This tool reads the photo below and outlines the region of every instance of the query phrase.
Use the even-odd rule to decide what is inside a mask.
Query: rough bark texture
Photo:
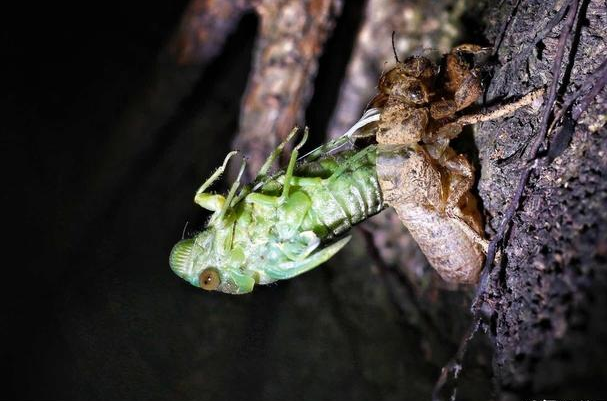
[[[607,274],[605,262],[607,186],[604,179],[607,166],[604,118],[607,109],[604,88],[574,130],[570,144],[552,163],[542,164],[531,177],[520,209],[507,239],[504,262],[493,273],[489,290],[492,312],[490,334],[495,344],[494,368],[503,389],[565,397],[580,397],[584,395],[583,386],[603,377],[597,369],[605,359],[605,289]],[[497,68],[488,91],[490,100],[500,96],[526,92],[529,88],[547,85],[553,78],[549,72],[557,49],[557,35],[564,24],[561,20],[549,34],[542,37],[541,28],[568,2],[521,2],[506,31],[498,55],[501,66]],[[496,227],[522,167],[516,160],[504,166],[496,161],[513,153],[531,140],[538,127],[537,120],[520,111],[515,118],[480,124],[475,137],[482,171],[478,189],[487,211],[493,217],[489,222],[490,227]],[[607,48],[605,3],[598,1],[581,2],[578,19],[568,45],[569,59],[564,63],[559,90],[565,97],[578,87],[605,61]],[[494,9],[487,20],[503,21],[506,10]],[[487,27],[487,37],[495,43],[498,39],[497,24]]]
[[[337,109],[332,127],[346,126],[374,90],[373,72],[392,59],[389,33],[398,31],[397,48],[406,54],[418,45],[404,45],[410,28],[419,47],[448,48],[452,41],[499,45],[486,100],[492,102],[548,84],[562,23],[566,1],[432,2],[344,2],[342,15],[336,19],[337,1],[288,1],[299,10],[294,21],[291,7],[275,9],[256,1],[256,9],[282,17],[270,20],[247,15],[228,37],[237,12],[212,19],[220,28],[200,42],[222,50],[213,60],[198,57],[200,33],[177,53],[167,53],[159,36],[169,40],[179,19],[148,3],[146,13],[134,5],[120,21],[112,7],[102,24],[86,23],[56,37],[51,28],[63,26],[60,19],[42,18],[49,28],[21,49],[41,49],[29,66],[53,60],[23,80],[34,85],[10,85],[2,99],[19,108],[8,115],[11,171],[23,172],[9,181],[7,193],[27,208],[10,232],[22,244],[9,247],[5,290],[7,313],[2,315],[2,376],[10,382],[1,387],[2,398],[67,399],[117,399],[278,400],[429,400],[436,381],[469,327],[473,289],[444,284],[432,270],[393,213],[382,213],[355,231],[351,245],[328,264],[298,278],[239,297],[204,293],[176,279],[167,265],[168,253],[190,220],[186,235],[202,226],[205,217],[191,202],[195,190],[229,150],[237,130],[259,156],[297,122],[313,90],[319,95],[344,76],[332,64],[348,65],[351,48],[342,43],[356,43],[341,95],[319,96],[307,110]],[[607,218],[606,93],[604,88],[580,117],[570,137],[561,135],[555,148],[565,149],[550,164],[544,158],[532,175],[506,241],[502,264],[494,268],[486,292],[487,335],[480,333],[467,345],[457,382],[457,399],[604,398],[607,318]],[[519,156],[536,132],[539,118],[522,110],[510,118],[480,124],[454,142],[474,160],[480,176],[477,187],[486,215],[488,235],[498,227],[523,166]],[[584,0],[572,36],[575,52],[566,52],[559,94],[565,100],[606,59],[605,1]],[[182,78],[172,66],[164,83],[176,76],[181,85],[168,100],[161,89],[140,97],[142,62],[148,71],[159,71],[157,53],[190,59],[195,70]],[[272,79],[267,56],[274,44],[293,68],[293,81]],[[190,9],[224,3],[228,10],[244,2],[193,2]],[[440,31],[448,20],[461,29],[437,34],[436,42],[423,39]],[[125,113],[120,121],[134,121],[132,131],[119,128],[118,111]],[[403,28],[382,26],[391,17],[408,23]],[[52,38],[52,51],[39,47],[40,37]],[[141,99],[141,107],[126,107],[126,98]],[[146,35],[132,31],[148,20]],[[291,20],[306,37],[290,32]],[[572,103],[575,118],[583,100]],[[280,43],[295,46],[283,54]],[[157,105],[145,120],[147,105]],[[428,7],[436,11],[406,14]],[[438,395],[448,399],[451,386]],[[19,53],[6,60],[25,60]],[[289,55],[308,58],[293,62]],[[277,32],[288,32],[283,42]]]
[[[250,168],[247,174],[251,177],[262,165],[267,156],[303,117],[303,112],[312,94],[313,81],[317,71],[318,62],[325,40],[332,30],[335,18],[341,11],[341,0],[313,0],[299,1],[286,0],[282,1],[261,1],[255,6],[261,22],[249,84],[243,100],[239,132],[235,140],[235,147],[248,156]]]

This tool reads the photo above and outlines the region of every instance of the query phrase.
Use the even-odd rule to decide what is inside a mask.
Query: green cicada
[[[379,110],[371,109],[347,133],[298,159],[299,151],[307,139],[307,129],[292,152],[286,170],[270,175],[268,171],[285,146],[297,133],[297,128],[270,154],[251,184],[244,186],[239,190],[241,177],[247,164],[244,159],[237,178],[226,196],[206,192],[224,171],[229,160],[236,152],[229,153],[221,166],[196,192],[194,202],[213,213],[205,229],[192,238],[179,241],[170,253],[170,266],[176,274],[193,285],[206,290],[215,290],[227,293],[240,294],[251,292],[255,284],[266,284],[299,275],[325,262],[346,245],[351,237],[343,236],[352,226],[381,211],[384,205],[376,173],[376,145],[341,151],[344,145],[352,142],[352,136],[370,123],[379,120]]]

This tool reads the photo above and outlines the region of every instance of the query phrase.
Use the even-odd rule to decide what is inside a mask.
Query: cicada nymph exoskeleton
[[[543,89],[535,90],[517,101],[497,107],[488,113],[464,114],[483,94],[480,73],[487,49],[475,45],[465,44],[455,48],[436,64],[426,57],[417,56],[409,57],[381,76],[378,86],[379,93],[369,105],[381,110],[376,133],[378,145],[377,172],[385,202],[396,210],[399,217],[419,245],[429,262],[446,281],[471,284],[477,282],[482,268],[487,242],[483,237],[483,224],[476,197],[471,191],[475,178],[474,167],[465,155],[457,153],[450,145],[450,140],[459,135],[464,125],[499,118],[542,97]]]

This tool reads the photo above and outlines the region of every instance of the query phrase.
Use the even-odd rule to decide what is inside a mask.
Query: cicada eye
[[[208,291],[212,291],[217,289],[220,283],[220,278],[219,274],[216,269],[212,268],[207,268],[199,275],[199,286],[203,289]]]
[[[403,97],[409,102],[418,105],[426,104],[429,100],[429,91],[423,83],[417,80],[413,81],[410,81],[407,83],[406,88],[403,92]]]

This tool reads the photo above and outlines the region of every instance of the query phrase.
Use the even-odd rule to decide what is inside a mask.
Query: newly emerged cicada
[[[321,264],[330,258],[350,240],[349,236],[341,238],[352,226],[381,211],[384,205],[375,170],[376,151],[374,146],[344,151],[334,154],[329,154],[344,144],[349,135],[332,142],[305,156],[297,163],[299,150],[308,136],[306,129],[301,141],[292,151],[287,169],[274,175],[268,175],[268,171],[288,141],[296,135],[298,129],[294,129],[264,163],[252,184],[245,186],[237,193],[246,163],[243,161],[238,177],[226,197],[205,192],[224,170],[228,161],[236,152],[229,153],[223,164],[196,192],[195,203],[214,212],[205,229],[192,238],[179,241],[170,254],[170,266],[176,274],[190,283],[203,289],[238,294],[251,292],[255,284],[266,284],[296,276]]]

